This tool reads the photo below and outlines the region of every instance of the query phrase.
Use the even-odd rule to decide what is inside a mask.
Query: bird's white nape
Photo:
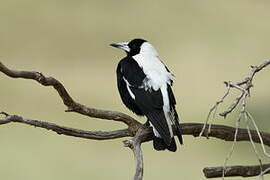
[[[153,45],[148,42],[145,42],[141,45],[140,50],[140,54],[145,54],[146,56],[146,54],[154,56],[158,56],[158,52],[157,51],[154,47]]]

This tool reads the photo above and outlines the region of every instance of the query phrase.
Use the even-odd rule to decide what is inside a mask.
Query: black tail
[[[177,149],[176,143],[174,137],[171,139],[171,141],[170,145],[167,145],[162,138],[154,136],[153,141],[153,145],[155,150],[159,151],[167,149],[170,151],[175,152]]]
[[[171,113],[172,111],[173,113],[174,118],[171,119],[174,119],[174,123],[173,124],[175,125],[175,129],[174,134],[175,135],[178,137],[180,144],[183,144],[183,139],[181,133],[179,121],[179,118],[177,112],[175,108],[176,102],[173,92],[171,88],[172,87],[168,85],[167,88],[169,96],[171,109]]]
[[[183,144],[183,140],[180,128],[179,119],[178,115],[174,107],[175,119],[175,136],[176,134],[178,138],[181,145]]]

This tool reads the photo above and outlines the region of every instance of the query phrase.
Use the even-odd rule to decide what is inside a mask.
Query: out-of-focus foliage
[[[204,122],[210,106],[224,93],[223,80],[241,80],[249,70],[249,65],[256,65],[270,56],[270,10],[270,2],[266,0],[257,1],[251,0],[226,1],[216,0],[141,1],[67,0],[49,0],[45,1],[35,0],[0,0],[0,57],[2,62],[8,66],[17,69],[41,71],[62,81],[73,97],[80,102],[93,107],[116,110],[131,114],[121,103],[116,86],[115,69],[119,60],[125,54],[108,46],[111,42],[126,41],[138,37],[148,39],[158,50],[160,56],[177,78],[174,85],[174,89],[178,104],[177,108],[180,113],[183,122]],[[0,125],[0,154],[1,179],[9,180],[22,179],[32,180],[63,179],[131,179],[134,171],[133,157],[129,149],[122,147],[121,140],[101,141],[94,141],[62,136],[43,130],[18,124]],[[65,108],[57,94],[52,88],[42,87],[33,81],[11,79],[0,73],[0,110],[30,118],[52,122],[68,126],[92,130],[109,130],[122,128],[122,124],[88,118],[72,113],[64,113]],[[143,144],[145,163],[145,179],[203,179],[201,169],[206,166],[222,165],[231,144],[212,139],[195,139],[191,137],[185,137],[185,142],[176,153],[153,151],[151,143]],[[261,129],[270,132],[269,124],[270,86],[269,82],[270,67],[256,75],[248,108],[255,117]],[[258,164],[249,143],[240,143],[228,164]],[[230,115],[226,120],[218,118],[215,123],[234,125],[234,116]],[[138,120],[145,121],[144,117]]]

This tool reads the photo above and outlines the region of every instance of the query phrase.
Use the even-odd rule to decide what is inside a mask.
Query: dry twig
[[[249,139],[251,143],[253,149],[260,164],[261,176],[262,180],[263,178],[263,165],[261,159],[255,146],[253,140],[253,138],[250,133],[250,129],[248,124],[250,120],[252,122],[255,128],[261,144],[263,151],[266,156],[270,157],[270,154],[267,153],[264,146],[264,143],[254,119],[251,114],[247,111],[246,107],[246,103],[247,99],[250,95],[250,90],[252,86],[253,88],[252,82],[254,77],[256,73],[260,71],[264,68],[270,64],[270,58],[262,63],[258,66],[251,66],[251,70],[248,75],[245,79],[236,83],[232,83],[231,81],[226,81],[224,82],[227,87],[227,89],[221,100],[217,101],[215,105],[210,109],[207,119],[201,133],[200,132],[201,135],[204,130],[207,123],[208,125],[209,118],[211,114],[217,110],[219,104],[221,104],[226,97],[227,97],[229,93],[231,88],[237,89],[241,92],[235,99],[231,105],[223,112],[218,115],[225,117],[223,118],[225,118],[238,106],[241,101],[242,103],[241,107],[241,111],[237,120],[236,121],[234,140],[232,146],[225,159],[225,160],[222,173],[223,180],[225,176],[231,176],[231,174],[226,172],[231,169],[226,168],[227,164],[227,163],[231,156],[234,150],[235,144],[238,138],[238,134],[239,124],[243,115],[246,122],[246,125],[249,136]],[[244,166],[237,166],[238,168]],[[215,118],[213,114],[213,119]],[[210,129],[207,131],[210,132]],[[233,173],[236,174],[238,173]]]

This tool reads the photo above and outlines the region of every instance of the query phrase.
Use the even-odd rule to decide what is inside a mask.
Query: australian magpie
[[[154,135],[153,144],[155,150],[163,150],[167,149],[174,152],[177,148],[174,138],[174,132],[178,137],[181,144],[183,143],[182,137],[181,135],[178,115],[175,108],[176,102],[171,86],[173,82],[174,76],[159,58],[157,51],[150,43],[143,39],[134,39],[133,41],[127,42],[112,43],[111,46],[122,49],[126,52],[127,56],[120,61],[117,68],[117,83],[119,92],[122,100],[126,107],[138,115],[142,116],[146,116],[150,124],[153,128]],[[173,131],[173,126],[175,127],[175,131]]]

